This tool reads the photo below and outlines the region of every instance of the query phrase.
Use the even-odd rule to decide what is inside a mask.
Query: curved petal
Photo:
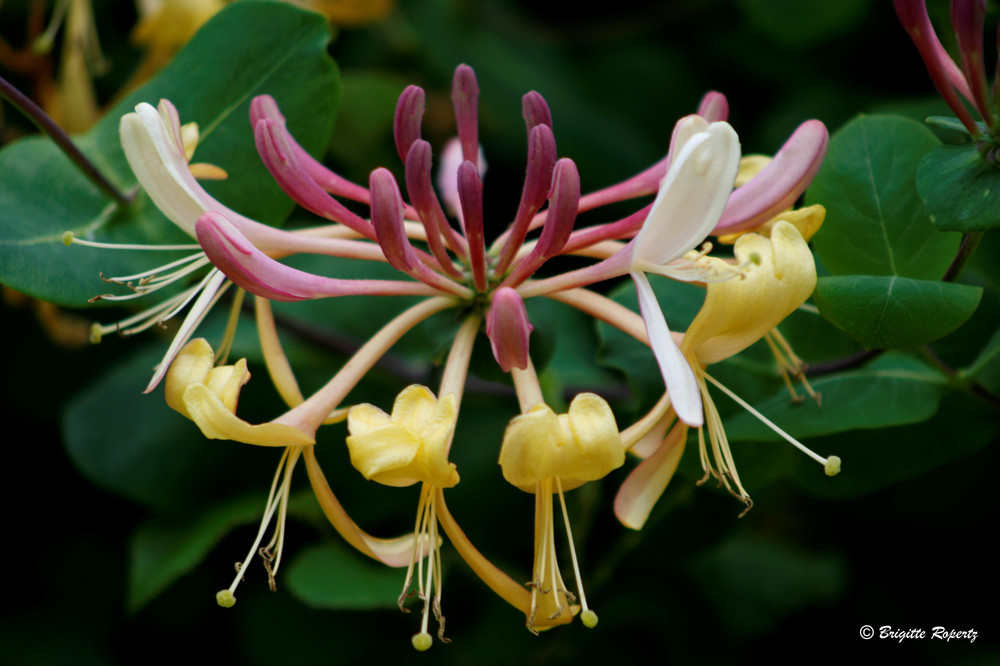
[[[250,227],[262,225],[231,210],[210,196],[198,183],[190,171],[180,138],[180,128],[176,110],[168,100],[161,100],[159,111],[148,103],[141,103],[135,107],[135,111],[122,117],[119,130],[122,145],[127,159],[138,181],[157,207],[175,224],[193,237],[196,220],[207,211],[214,211],[225,215],[236,224]]]
[[[653,507],[665,489],[675,472],[684,451],[688,429],[684,424],[678,423],[669,433],[656,451],[633,470],[622,484],[616,496],[614,504],[615,514],[624,526],[637,530],[643,527]]]
[[[693,371],[674,341],[647,277],[642,272],[633,272],[631,275],[636,285],[639,304],[651,346],[659,366],[676,413],[681,420],[693,427],[700,427],[703,423],[703,414],[700,393]]]
[[[192,384],[184,391],[184,404],[191,419],[198,425],[205,437],[212,439],[227,439],[255,445],[280,447],[293,446],[307,446],[315,443],[313,438],[300,430],[288,425],[273,423],[253,425],[239,418],[229,410],[218,395],[203,384]]]
[[[664,265],[678,258],[708,236],[717,223],[729,197],[739,168],[740,148],[738,136],[727,123],[718,122],[708,125],[705,131],[693,135],[683,144],[663,180],[648,217],[635,239],[632,261],[644,261],[659,265]]]
[[[737,241],[734,251],[739,262],[746,266],[743,277],[708,284],[705,302],[686,333],[682,345],[683,351],[694,355],[701,364],[713,363],[738,353],[764,336],[810,296],[816,285],[816,268],[811,252],[797,229],[790,223],[780,220],[772,226],[770,239],[758,234],[746,234]]]
[[[269,257],[257,248],[224,216],[215,212],[208,212],[198,219],[195,228],[198,241],[213,264],[236,284],[257,296],[279,301],[296,301],[316,298],[353,295],[431,295],[439,293],[436,289],[420,282],[326,278],[287,266]]]
[[[713,233],[719,234],[751,229],[766,222],[779,213],[791,207],[812,181],[823,162],[829,141],[829,134],[824,124],[817,120],[811,120],[800,125],[775,156],[758,174],[745,185],[736,189],[731,196]]]

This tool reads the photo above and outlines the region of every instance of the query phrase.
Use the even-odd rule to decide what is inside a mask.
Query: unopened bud
[[[533,328],[529,320],[523,300],[516,290],[508,287],[500,287],[494,294],[486,322],[486,332],[490,340],[494,356],[503,371],[508,373],[513,367],[522,370],[528,367],[529,355],[529,337]]]
[[[400,96],[397,105],[394,122],[394,136],[397,149],[401,159],[405,163],[410,149],[414,142],[421,138],[421,125],[425,107],[425,94],[423,89],[414,85],[409,85]]]

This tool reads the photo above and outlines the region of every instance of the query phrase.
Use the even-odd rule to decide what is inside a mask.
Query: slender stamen
[[[574,573],[576,581],[577,591],[582,609],[580,617],[583,624],[589,628],[593,628],[597,625],[598,619],[597,614],[593,611],[589,609],[585,595],[579,566],[566,505],[561,481],[557,476],[555,483],[558,494],[569,546]]]
[[[265,511],[256,537],[244,561],[237,564],[237,573],[229,588],[219,591],[216,596],[217,603],[224,607],[231,607],[236,604],[235,590],[243,579],[243,574],[253,557],[258,551],[260,544],[274,514],[280,504],[287,502],[287,490],[284,486],[289,483],[291,470],[301,451],[300,447],[287,447],[284,451],[277,467],[265,506]],[[279,477],[283,480],[280,494],[278,490]],[[273,584],[273,578],[269,578],[269,582]],[[281,529],[280,523],[276,530]],[[296,451],[291,453],[292,448]]]
[[[777,434],[807,455],[824,466],[826,473],[830,476],[836,475],[840,469],[840,458],[836,456],[823,457],[813,451],[787,433],[730,390],[706,373],[701,372],[706,379],[762,422]]]
[[[181,261],[189,264],[175,271],[162,275],[158,274],[159,268],[132,276],[107,278],[101,275],[103,281],[128,287],[133,292],[128,294],[103,294],[91,298],[88,302],[95,302],[100,300],[113,301],[122,301],[135,299],[159,290],[201,269],[211,263],[203,254],[191,256]],[[133,281],[138,278],[138,282]]]
[[[820,405],[822,396],[814,390],[805,375],[807,365],[794,352],[785,338],[776,328],[767,333],[764,337],[776,361],[783,380],[791,395],[793,403],[799,404],[804,400],[795,390],[793,380],[800,381],[808,395]]]

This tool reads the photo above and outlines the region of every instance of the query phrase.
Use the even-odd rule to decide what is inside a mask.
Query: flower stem
[[[981,231],[967,233],[963,237],[959,249],[953,261],[942,278],[942,282],[955,282],[963,269],[971,257],[974,253],[984,234],[985,233]]]
[[[115,187],[77,147],[70,138],[41,108],[2,77],[0,77],[0,95],[27,117],[38,127],[40,131],[50,138],[79,169],[90,180],[103,192],[122,205],[129,204],[132,197],[124,194]]]

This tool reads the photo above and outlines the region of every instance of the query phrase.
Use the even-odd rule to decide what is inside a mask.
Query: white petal
[[[673,340],[666,322],[647,277],[642,272],[633,272],[631,275],[636,285],[638,300],[651,346],[659,366],[676,413],[683,422],[693,427],[700,427],[703,423],[703,412],[700,394],[694,374],[687,361]]]
[[[120,123],[120,133],[122,145],[129,163],[139,182],[159,209],[175,224],[193,237],[195,220],[208,209],[205,200],[208,196],[195,182],[189,171],[184,154],[178,150],[174,137],[155,108],[148,104],[144,103],[137,106],[135,112],[123,116]]]
[[[633,258],[664,265],[680,257],[709,235],[721,216],[732,189],[739,168],[740,152],[739,139],[735,132],[727,123],[717,122],[709,125],[704,132],[699,132],[688,138],[675,157],[661,185],[649,215],[638,235],[634,247]]]

